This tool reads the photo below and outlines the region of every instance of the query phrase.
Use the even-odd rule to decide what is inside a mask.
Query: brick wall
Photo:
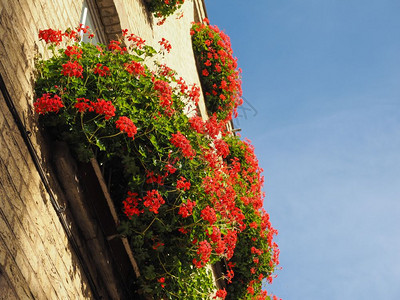
[[[2,96],[0,96],[0,126],[1,130],[0,141],[0,278],[0,299],[72,299],[91,298],[87,291],[87,284],[83,278],[80,270],[76,268],[76,260],[67,242],[67,237],[61,226],[59,220],[33,164],[32,160],[11,116]]]
[[[56,213],[51,203],[31,158],[3,97],[0,96],[0,295],[0,299],[90,299],[91,295],[87,282],[78,266],[77,261]],[[32,80],[34,57],[43,51],[43,43],[38,41],[37,34],[39,29],[51,27],[70,27],[79,23],[82,1],[61,1],[1,0],[0,5],[0,71],[19,113],[29,129],[35,132],[35,122],[32,116],[32,107],[33,99]],[[44,147],[37,142],[37,151],[45,155]],[[33,140],[41,141],[39,137]]]
[[[20,133],[2,95],[0,93],[0,299],[89,299],[93,298],[86,278],[51,202]],[[0,0],[0,72],[20,116],[23,120],[27,129],[33,133],[32,138],[35,148],[50,179],[53,175],[51,166],[47,163],[50,159],[51,150],[38,131],[32,107],[33,99],[34,58],[38,55],[44,54],[44,44],[37,39],[38,29],[55,28],[63,29],[75,27],[80,21],[83,0]],[[142,0],[97,0],[102,13],[106,32],[112,33],[123,27],[142,37],[150,44],[158,49],[158,41],[163,37],[171,42],[172,50],[166,57],[164,62],[174,69],[189,83],[199,83],[189,35],[190,22],[197,18],[204,17],[201,0],[186,0],[183,8],[184,16],[180,21],[171,16],[163,26],[156,26],[144,6]],[[51,180],[52,188],[58,203],[67,202],[55,180]],[[119,13],[115,24],[115,15],[106,20],[107,14]],[[205,116],[204,103],[200,108]]]
[[[5,104],[4,98],[0,95],[0,267],[0,299],[78,299],[91,298],[87,282],[77,264],[76,259],[68,243],[67,237],[45,190],[31,158],[9,110]],[[34,129],[34,120],[31,116],[33,99],[32,84],[33,65],[35,54],[43,52],[43,44],[37,40],[37,29],[51,27],[70,27],[79,22],[82,1],[36,1],[26,0],[16,1],[2,0],[0,4],[0,71],[18,111],[30,129]],[[44,152],[45,147],[37,146],[38,153]]]

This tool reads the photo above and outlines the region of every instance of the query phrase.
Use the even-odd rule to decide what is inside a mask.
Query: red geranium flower
[[[133,75],[145,76],[145,70],[144,66],[140,63],[135,61],[131,61],[130,63],[125,63],[124,65],[127,72]]]
[[[83,98],[77,98],[77,103],[73,106],[78,109],[79,112],[85,112],[87,109],[89,112],[93,112],[94,110],[94,108],[91,101],[89,99]]]
[[[98,63],[94,69],[94,74],[98,74],[99,76],[104,77],[108,75],[109,75],[109,73],[110,69],[106,66],[104,66],[100,63]]]
[[[58,95],[54,95],[53,98],[50,93],[46,93],[41,96],[43,97],[38,98],[34,104],[35,109],[36,113],[40,114],[44,114],[50,112],[54,112],[58,113],[60,108],[64,107],[63,103]]]
[[[137,215],[137,216],[144,212],[142,211],[144,210],[140,210],[138,207],[140,201],[142,201],[139,197],[138,199],[138,194],[129,191],[128,193],[128,197],[123,201],[124,208],[123,209],[125,214],[128,218],[132,218],[132,216]]]
[[[127,133],[128,137],[130,137],[134,140],[134,136],[137,132],[137,128],[132,121],[128,118],[124,116],[122,116],[115,122],[116,124],[116,128],[123,132]]]
[[[182,203],[179,210],[178,214],[179,214],[184,218],[185,218],[189,217],[192,213],[194,206],[195,208],[196,203],[195,201],[191,201],[189,198],[186,203]]]
[[[164,288],[165,286],[164,282],[165,284],[165,279],[166,278],[162,277],[156,280],[160,283],[161,283],[161,287]]]
[[[97,102],[93,102],[91,103],[94,109],[97,114],[101,114],[105,115],[105,119],[108,120],[114,116],[115,116],[115,110],[116,110],[111,101],[107,101],[103,99],[97,99]]]
[[[153,212],[156,214],[158,214],[158,210],[161,206],[161,205],[165,203],[165,201],[162,197],[157,190],[150,190],[152,191],[147,191],[147,193],[145,197],[143,197],[144,202],[143,205],[149,208],[149,211]]]
[[[189,190],[191,185],[189,180],[188,182],[187,179],[181,176],[181,178],[177,181],[177,185],[175,186],[179,189],[183,189],[181,190],[185,191]]]
[[[69,61],[67,63],[62,65],[63,71],[62,69],[62,73],[64,76],[75,77],[79,77],[83,78],[83,74],[82,76],[83,71],[83,67],[76,61],[73,62]]]
[[[172,48],[171,43],[170,45],[169,41],[164,38],[163,37],[161,41],[159,41],[159,44],[169,53]]]
[[[170,141],[175,147],[180,148],[184,156],[189,158],[192,159],[196,154],[195,150],[193,149],[192,148],[190,142],[183,134],[178,131],[176,134],[172,134],[172,139],[171,137]]]
[[[46,30],[40,30],[39,33],[39,39],[41,39],[45,41],[47,43],[53,43],[57,45],[59,45],[62,40],[63,35],[60,30],[56,31],[57,30],[48,29]]]
[[[209,206],[206,206],[201,212],[201,216],[202,218],[210,223],[210,225],[213,225],[217,220],[216,213],[215,215],[215,210]]]
[[[75,56],[76,60],[77,59],[81,58],[82,54],[82,49],[81,49],[76,45],[72,46],[67,46],[67,48],[64,53],[69,57],[71,58],[71,57]]]
[[[219,297],[220,298],[225,299],[226,295],[227,297],[227,293],[225,289],[226,288],[222,289],[221,289],[217,291],[215,296],[214,299]]]
[[[141,49],[145,44],[145,40],[144,40],[138,36],[137,36],[134,34],[130,34],[127,38],[128,41],[132,42],[132,46],[136,48]]]

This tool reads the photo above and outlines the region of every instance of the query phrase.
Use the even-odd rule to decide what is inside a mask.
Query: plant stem
[[[148,226],[141,234],[142,235],[144,235],[154,222],[157,218],[158,217],[155,217]]]

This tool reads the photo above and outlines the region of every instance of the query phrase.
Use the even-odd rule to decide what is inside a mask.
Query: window
[[[104,28],[102,23],[100,19],[98,8],[94,0],[86,0],[83,2],[82,9],[81,19],[80,23],[84,26],[89,26],[90,30],[96,35],[92,41],[94,44],[101,43],[105,44],[107,41],[104,32]],[[89,42],[88,36],[83,36],[83,31],[80,35],[84,38],[80,40],[84,42]]]

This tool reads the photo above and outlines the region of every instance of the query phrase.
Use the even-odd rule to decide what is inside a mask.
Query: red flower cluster
[[[186,229],[182,227],[177,230],[183,234],[187,234],[189,231]]]
[[[177,81],[177,83],[180,87],[180,89],[181,93],[185,93],[188,88],[188,86],[185,81],[181,76]]]
[[[69,57],[72,58],[78,59],[82,57],[82,49],[81,49],[76,45],[72,45],[74,46],[67,46],[67,48],[64,53]]]
[[[258,255],[262,255],[263,251],[263,250],[258,249],[253,246],[252,248],[251,246],[251,253]]]
[[[254,229],[257,229],[258,225],[257,222],[253,222],[249,224],[250,227]]]
[[[242,102],[241,96],[242,92],[241,88],[240,69],[237,69],[237,59],[233,57],[233,53],[229,37],[224,32],[220,31],[218,27],[209,25],[208,20],[204,20],[204,23],[195,23],[192,27],[191,32],[195,53],[199,60],[199,63],[203,66],[200,77],[204,89],[206,105],[208,109],[211,113],[217,113],[218,119],[226,121],[232,119],[232,113],[236,114],[236,109]]]
[[[80,25],[75,28],[77,32],[79,32],[88,33],[89,31],[89,26],[85,26],[82,24],[78,24]],[[75,33],[73,32],[75,31],[71,30],[72,33]]]
[[[152,248],[155,250],[157,250],[159,247],[164,246],[164,243],[160,242],[156,242],[153,246]]]
[[[132,121],[128,117],[122,116],[115,122],[116,124],[116,128],[120,130],[121,132],[125,132],[127,135],[133,139],[134,139],[134,136],[137,132],[137,128]]]
[[[119,41],[111,40],[108,46],[108,49],[117,53],[118,53],[122,54],[127,51],[126,47],[121,47],[121,42]]]
[[[133,44],[131,45],[135,48],[142,49],[145,44],[145,40],[144,40],[138,36],[134,35],[136,34],[131,34],[126,38]]]
[[[161,41],[159,41],[159,44],[169,53],[172,48],[171,43],[170,45],[169,41],[164,38],[163,37]]]
[[[128,196],[123,202],[124,208],[123,208],[125,215],[129,218],[133,218],[131,217],[135,215],[138,216],[145,211],[139,209],[138,206],[141,199],[139,198],[137,193],[133,193],[129,191],[128,192]]]
[[[166,18],[164,18],[162,19],[156,23],[158,25],[156,26],[160,26],[164,24],[166,20]],[[156,17],[161,18],[162,16],[162,14],[156,14]]]
[[[124,212],[127,217],[130,218],[135,215],[138,216],[145,211],[138,208],[139,204],[143,201],[143,205],[149,209],[149,211],[153,212],[158,215],[158,209],[166,202],[161,196],[157,190],[146,191],[146,196],[143,197],[143,199],[138,198],[138,194],[129,191],[128,196],[123,202],[124,208]]]
[[[165,109],[166,109],[167,114],[170,115],[173,111],[172,107],[171,109],[172,103],[172,89],[170,85],[165,81],[161,80],[156,80],[154,83],[154,88],[158,93],[160,101],[160,105]]]
[[[196,154],[195,150],[192,147],[189,140],[180,132],[179,131],[175,134],[172,134],[172,139],[171,137],[170,141],[175,147],[180,148],[184,156],[188,158],[193,159],[193,158]]]
[[[219,158],[216,154],[214,150],[209,149],[205,151],[204,150],[204,155],[203,153],[204,159],[208,164],[211,169],[215,169],[219,167],[221,163],[221,162]],[[208,179],[209,181],[209,177],[205,177],[203,181],[204,183],[205,186]],[[210,186],[210,189],[206,188],[205,187],[206,193],[209,190],[213,190],[214,186]],[[211,180],[212,182],[212,179]]]
[[[125,63],[124,66],[126,71],[131,74],[135,76],[146,76],[145,74],[145,70],[144,66],[140,63],[135,61],[131,61],[130,63]]]
[[[228,266],[232,269],[229,269],[227,273],[226,272],[225,277],[227,280],[228,284],[232,283],[232,280],[234,276],[234,272],[232,268],[232,266]],[[230,263],[229,261],[228,265]]]
[[[217,155],[222,157],[225,158],[229,155],[229,147],[227,143],[224,140],[220,139],[215,139],[214,141],[214,145],[217,151]]]
[[[89,112],[93,112],[94,111],[93,102],[92,103],[89,99],[81,98],[77,98],[77,103],[73,106],[78,109],[79,112],[85,112],[87,109]]]
[[[200,257],[200,258],[199,262],[195,257],[193,260],[193,264],[198,268],[204,267],[208,262],[210,258],[212,250],[212,248],[208,241],[204,240],[199,243],[199,247],[198,248],[197,253]]]
[[[229,232],[225,235],[224,240],[227,249],[226,256],[229,261],[233,256],[234,252],[237,242],[237,231],[227,231]]]
[[[64,105],[60,97],[57,95],[52,96],[50,93],[45,93],[39,98],[34,102],[35,112],[39,114],[45,114],[49,112],[53,112],[58,113],[60,109],[60,108],[64,107]]]
[[[189,190],[191,185],[190,181],[187,181],[187,179],[181,176],[180,178],[181,179],[177,181],[177,186],[176,184],[177,189],[181,189],[181,190],[185,191]]]
[[[111,101],[107,101],[103,99],[97,99],[97,102],[91,102],[92,105],[94,110],[97,114],[101,114],[105,115],[105,119],[108,120],[113,117],[115,116],[115,110],[116,110]]]
[[[160,185],[164,185],[164,179],[167,175],[168,177],[168,173],[163,176],[159,175],[155,176],[153,171],[149,171],[151,172],[146,172],[146,183],[152,184],[150,183],[156,183]]]
[[[195,201],[191,201],[189,198],[186,202],[187,203],[182,203],[179,209],[178,214],[185,218],[190,217],[188,216],[192,215],[193,209],[195,207],[196,203]]]
[[[161,76],[173,78],[174,77],[176,72],[169,67],[165,64],[161,64],[160,66],[159,64],[159,68],[158,72]]]
[[[149,211],[153,212],[156,214],[158,214],[158,210],[161,206],[161,205],[165,203],[165,201],[162,197],[157,190],[150,190],[152,191],[147,191],[147,192],[146,196],[143,197],[144,203],[143,201],[144,206],[149,208]]]
[[[97,114],[101,114],[105,115],[105,119],[108,120],[115,116],[115,110],[116,110],[111,101],[107,101],[103,99],[97,99],[97,102],[93,102],[88,99],[84,98],[77,98],[77,103],[73,106],[78,109],[78,111],[82,113],[87,111],[92,112],[96,112]]]
[[[215,210],[209,206],[206,206],[201,212],[201,218],[202,218],[206,221],[208,221],[212,226],[217,220],[217,216],[216,218]]]
[[[206,233],[207,235],[211,240],[216,254],[221,255],[222,255],[226,252],[227,248],[226,249],[226,244],[222,236],[221,232],[219,228],[215,226],[212,226],[212,234]]]
[[[104,66],[100,63],[98,63],[94,69],[94,74],[98,74],[99,76],[104,77],[110,75],[110,69],[106,66]]]
[[[93,38],[94,36],[93,34],[89,32],[88,28],[90,27],[88,26],[85,27],[81,24],[74,29],[76,30],[71,30],[69,29],[62,33],[60,30],[55,30],[51,29],[41,30],[39,32],[39,38],[40,40],[44,40],[47,44],[51,43],[57,45],[58,45],[62,42],[64,37],[65,37],[73,41],[78,41],[80,38],[80,34],[81,32],[85,34],[88,33],[88,38]]]
[[[205,125],[206,131],[212,139],[215,139],[216,137],[224,128],[225,123],[223,122],[218,121],[217,116],[218,115],[214,114],[206,121]]]
[[[162,288],[165,288],[165,277],[162,277],[156,280],[160,283],[160,284]]]
[[[200,95],[200,87],[195,84],[193,84],[190,91],[188,93],[188,97],[197,105],[199,101]]]
[[[62,65],[63,71],[62,69],[62,73],[64,76],[75,77],[79,77],[83,78],[83,67],[76,61],[73,62],[69,61],[67,63]]]
[[[204,122],[202,118],[198,116],[194,116],[189,119],[189,123],[193,130],[194,129],[197,133],[202,134],[206,133],[205,132],[205,130],[204,126],[205,126]]]
[[[62,42],[63,36],[63,32],[62,34],[60,30],[46,29],[48,30],[40,30],[39,33],[39,38],[47,43],[53,43],[57,45],[58,45]]]
[[[173,174],[175,173],[177,169],[175,167],[169,163],[165,166],[165,167],[168,173]]]
[[[225,299],[226,295],[227,297],[227,293],[225,289],[226,288],[222,289],[221,289],[216,292],[216,295],[212,298],[214,299],[218,298]]]

